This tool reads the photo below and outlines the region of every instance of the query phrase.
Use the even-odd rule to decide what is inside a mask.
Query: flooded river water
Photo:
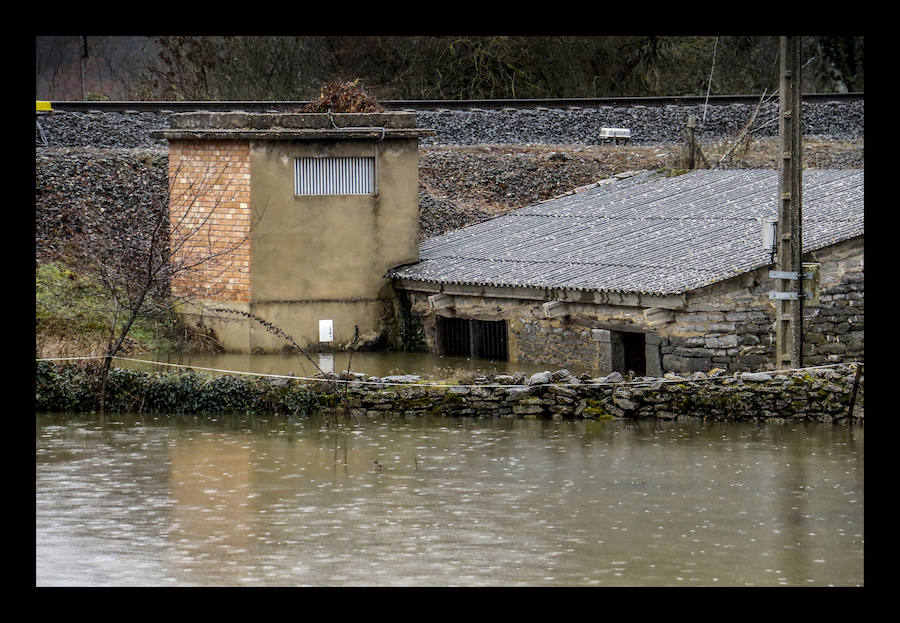
[[[863,586],[864,512],[863,427],[814,423],[749,423],[565,421],[423,417],[374,419],[341,428],[324,428],[322,419],[294,420],[241,417],[111,416],[103,424],[88,416],[38,414],[36,430],[36,584],[46,586]]]
[[[265,374],[313,377],[321,371],[341,373],[348,370],[372,376],[415,374],[427,379],[454,379],[465,373],[494,374],[512,374],[518,371],[528,374],[547,370],[554,371],[558,366],[454,357],[421,352],[382,351],[378,352],[358,352],[310,353],[309,358],[300,354],[240,354],[230,353],[174,355],[164,354],[142,357],[147,362],[124,360],[115,364],[149,370],[154,370],[153,361],[167,365],[192,367],[198,369],[237,371]],[[591,373],[591,370],[574,365],[567,368],[573,374]]]

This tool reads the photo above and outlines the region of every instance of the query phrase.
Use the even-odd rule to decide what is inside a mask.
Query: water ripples
[[[336,431],[305,422],[288,433],[277,424],[225,426],[223,422],[178,424],[143,422],[113,427],[48,419],[37,432],[37,564],[39,585],[124,585],[501,586],[858,585],[863,583],[863,498],[862,430],[824,425],[727,425],[691,423],[563,422],[422,418],[366,421],[360,427]]]

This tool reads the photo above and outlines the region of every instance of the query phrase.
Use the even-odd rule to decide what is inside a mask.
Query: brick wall
[[[171,224],[170,228],[172,260],[177,264],[198,266],[177,273],[172,282],[173,295],[207,300],[249,302],[251,290],[250,273],[250,230],[251,222],[249,141],[203,140],[192,141],[170,140],[169,154],[170,210]]]

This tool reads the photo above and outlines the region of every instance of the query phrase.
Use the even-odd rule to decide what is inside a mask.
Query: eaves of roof
[[[762,247],[762,220],[777,216],[778,175],[774,170],[697,170],[674,178],[643,171],[612,183],[602,183],[424,241],[420,247],[420,261],[388,271],[388,278],[442,284],[569,289],[660,295],[679,294],[715,283],[771,263],[771,258]],[[820,248],[864,234],[864,171],[811,169],[803,171],[803,251]]]

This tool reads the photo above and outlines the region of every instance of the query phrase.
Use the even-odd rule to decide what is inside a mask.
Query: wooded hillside
[[[632,36],[585,36],[168,36],[160,37],[64,36],[36,37],[36,97],[48,100],[114,99],[118,100],[312,100],[320,95],[321,84],[356,79],[378,100],[593,97],[772,93],[778,86],[778,36]],[[864,40],[863,36],[803,36],[803,92],[864,92]]]

